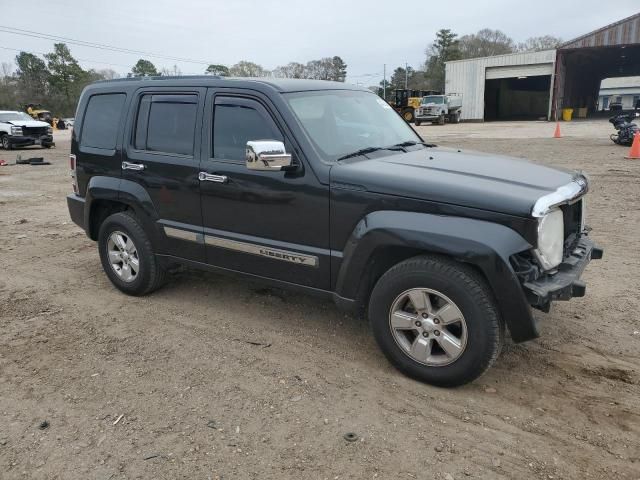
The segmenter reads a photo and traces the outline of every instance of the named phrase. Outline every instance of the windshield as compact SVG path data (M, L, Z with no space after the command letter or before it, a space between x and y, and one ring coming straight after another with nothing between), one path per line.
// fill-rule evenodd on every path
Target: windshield
M285 98L307 134L326 159L334 162L341 157L363 149L381 147L407 142L421 142L420 138L392 108L389 104L373 93L361 91L337 90L328 90L324 91L300 92L285 94Z
M27 114L22 112L10 112L6 113L0 113L0 122L17 121L33 120L34 119Z
M436 104L443 104L444 102L444 97L442 96L425 96L424 98L423 96L421 103L423 104L427 104L431 103Z

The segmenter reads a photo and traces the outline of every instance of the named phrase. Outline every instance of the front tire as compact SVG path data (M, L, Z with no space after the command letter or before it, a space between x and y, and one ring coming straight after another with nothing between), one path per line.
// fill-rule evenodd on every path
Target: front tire
M6 150L11 150L14 148L13 147L10 142L9 138L7 134L3 134L0 139L0 143L2 144L2 148Z
M415 126L419 126L421 125L421 121L415 120Z
M482 277L469 267L446 258L434 256L419 256L400 263L388 270L379 280L373 290L369 304L369 318L375 338L383 352L393 365L408 376L430 384L446 387L460 386L478 378L492 365L499 354L504 339L504 327L491 291Z
M415 117L415 113L413 109L405 109L402 114L403 118L407 123L411 123L413 122Z
M165 271L157 260L154 250L148 237L137 218L131 212L118 212L107 217L102 224L99 231L98 245L101 262L104 270L112 284L126 294L137 296L145 295L157 289L164 283Z

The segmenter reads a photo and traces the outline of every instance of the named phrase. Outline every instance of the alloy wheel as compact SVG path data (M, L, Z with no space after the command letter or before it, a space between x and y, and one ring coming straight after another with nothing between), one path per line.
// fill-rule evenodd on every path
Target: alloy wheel
M406 291L397 296L392 305L389 314L389 326L394 340L404 353L417 362L429 366L444 366L455 362L464 352L467 344L468 334L466 322L462 313L455 303L443 294L435 290L424 288L415 288Z
M107 251L108 259L112 269L121 280L127 283L133 282L137 278L140 267L140 261L138 255L137 249L130 236L120 231L115 231L110 234L107 243Z

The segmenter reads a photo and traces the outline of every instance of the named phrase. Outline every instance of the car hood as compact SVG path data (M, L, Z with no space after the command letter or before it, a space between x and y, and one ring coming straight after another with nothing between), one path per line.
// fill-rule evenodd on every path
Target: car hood
M338 163L331 169L331 182L333 187L356 186L367 191L476 208L525 217L530 216L535 202L541 197L571 182L578 174L574 172L545 167L525 160L476 152L437 147L433 147L414 151L367 159L360 157Z
M33 120L15 120L6 122L4 122L16 126L31 128L38 128L47 127L51 126L46 122Z

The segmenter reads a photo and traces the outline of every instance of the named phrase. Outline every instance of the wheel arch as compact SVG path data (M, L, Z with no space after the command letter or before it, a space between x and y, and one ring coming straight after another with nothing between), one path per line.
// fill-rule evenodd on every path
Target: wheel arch
M444 256L468 265L477 271L486 280L498 303L501 315L508 327L514 341L518 342L538 337L538 333L522 288L509 262L509 256L532 247L529 243L515 231L503 225L485 221L459 217L450 217L414 212L378 211L365 216L358 224L347 242L337 277L335 291L340 297L354 299L360 313L367 304L370 293L380 276L395 264L418 255L427 254Z
M101 223L111 214L123 211L132 211L150 234L152 243L157 236L155 227L158 216L154 206L149 195L143 187L137 183L119 178L100 176L94 176L90 180L86 191L85 224L88 237L97 241Z

